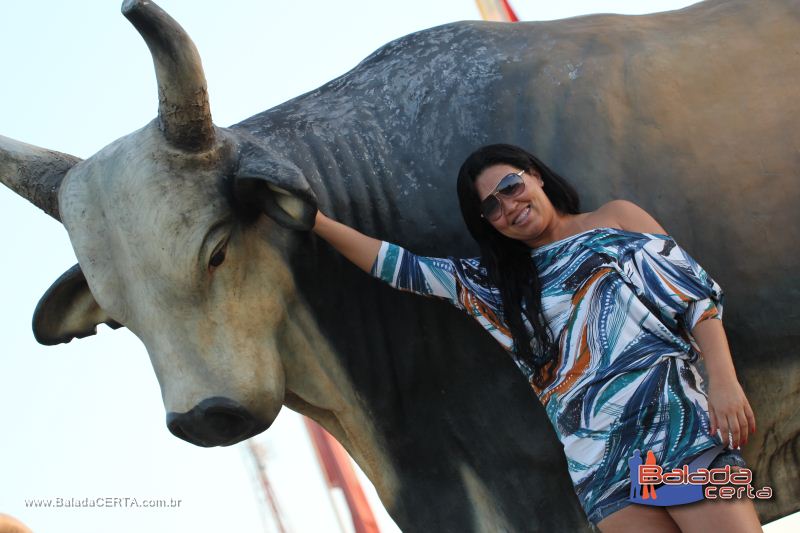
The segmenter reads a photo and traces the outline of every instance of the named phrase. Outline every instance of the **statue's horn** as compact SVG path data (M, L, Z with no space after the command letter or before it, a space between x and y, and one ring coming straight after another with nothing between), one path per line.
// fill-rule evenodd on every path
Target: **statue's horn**
M57 220L61 221L58 204L58 192L62 181L68 170L82 160L77 157L27 144L4 136L0 136L0 181L12 190L38 207Z
M197 49L183 28L161 8L149 0L125 0L122 6L122 12L144 39L151 53L155 66L159 97L159 125L169 143L176 147L191 151L202 151L213 146L214 134L204 73Z

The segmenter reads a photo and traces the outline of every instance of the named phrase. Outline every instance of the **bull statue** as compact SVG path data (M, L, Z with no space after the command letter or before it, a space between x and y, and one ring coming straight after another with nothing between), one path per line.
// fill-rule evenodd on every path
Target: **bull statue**
M0 137L0 177L3 183L63 223L79 261L46 291L35 311L33 329L38 342L51 345L94 334L98 324L129 328L145 345L161 388L168 428L174 435L198 446L229 446L266 430L284 405L317 421L339 440L374 483L391 516L405 532L586 531L590 528L573 492L562 452L537 398L504 351L474 322L444 302L401 293L365 275L308 231L317 208L359 230L426 255L477 256L460 216L453 183L461 160L478 145L504 141L528 147L573 182L590 209L613 198L628 198L650 211L726 290L725 321L738 374L757 416L758 430L744 452L758 487L771 485L774 498L756 502L763 523L800 508L800 373L798 331L800 97L800 4L795 0L710 0L679 11L646 16L596 15L542 23L459 22L414 33L383 46L349 72L319 88L225 129L213 125L199 54L182 28L150 0L125 0L122 10L152 51L158 82L158 118L84 160Z

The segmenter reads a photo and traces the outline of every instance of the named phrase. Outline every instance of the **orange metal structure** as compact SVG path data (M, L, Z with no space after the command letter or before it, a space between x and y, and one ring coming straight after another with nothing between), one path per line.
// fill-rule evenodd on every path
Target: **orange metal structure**
M476 3L483 19L488 21L509 22L517 22L519 19L511 7L507 0L476 0Z
M371 509L354 471L349 455L337 441L320 426L308 418L304 417L305 424L310 435L320 463L323 467L327 483L330 489L337 488L341 489L345 497L356 533L379 533L379 529Z

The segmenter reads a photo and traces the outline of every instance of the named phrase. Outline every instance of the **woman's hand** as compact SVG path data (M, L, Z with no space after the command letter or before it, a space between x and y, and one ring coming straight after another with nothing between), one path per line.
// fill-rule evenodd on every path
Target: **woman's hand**
M369 273L380 249L382 241L367 236L350 227L340 223L326 216L318 209L315 220L315 224L312 231L329 243L349 260L364 271Z
M737 378L716 380L710 378L708 389L708 402L711 430L712 435L719 430L723 441L728 440L729 448L738 448L748 442L748 433L754 433L756 426L754 414L743 390Z
M692 332L701 350L708 375L708 402L711 434L715 434L719 429L723 441L728 441L728 447L735 448L747 443L748 435L755 432L756 427L754 414L736 375L725 331L721 319L709 318L698 323Z
M324 221L325 215L320 211L322 210L317 209L314 226L312 226L311 230L314 231L318 228L321 222L324 223Z

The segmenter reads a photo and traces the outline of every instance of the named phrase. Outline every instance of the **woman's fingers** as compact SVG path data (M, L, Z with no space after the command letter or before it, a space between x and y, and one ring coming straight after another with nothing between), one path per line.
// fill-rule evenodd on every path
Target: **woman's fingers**
M738 445L739 446L747 444L749 429L749 423L745 414L744 407L737 412L737 417L738 423L740 430L740 441Z
M756 425L754 413L748 401L746 401L745 406L745 414L748 420L751 434L756 432Z
M747 436L750 431L751 426L744 407L735 412L725 415L717 415L710 406L709 410L710 416L719 421L718 426L720 437L731 449L735 449L748 442ZM712 426L717 425L712 421Z
M719 435L724 444L730 449L736 448L737 439L738 431L739 433L738 423L735 416L720 415L718 416L719 428Z
M718 416L718 432L719 436L722 440L726 447L729 446L729 434L726 417L723 415Z
M727 422L728 428L728 440L730 449L735 449L739 444L740 430L738 420L735 414L725 416Z
M739 383L734 389L728 388L724 385L709 391L708 411L710 427L710 433L719 435L720 439L731 449L736 449L747 443L749 439L749 434L755 433L755 417L751 407Z
M709 431L712 435L717 433L718 427L715 411L712 405L709 402L708 406L710 425Z
M712 434L717 433L722 441L727 443L729 447L735 449L748 442L750 434L754 433L756 426L755 417L746 395L738 382L723 382L719 384L713 383L709 386L708 401L708 408L710 424L710 430Z

